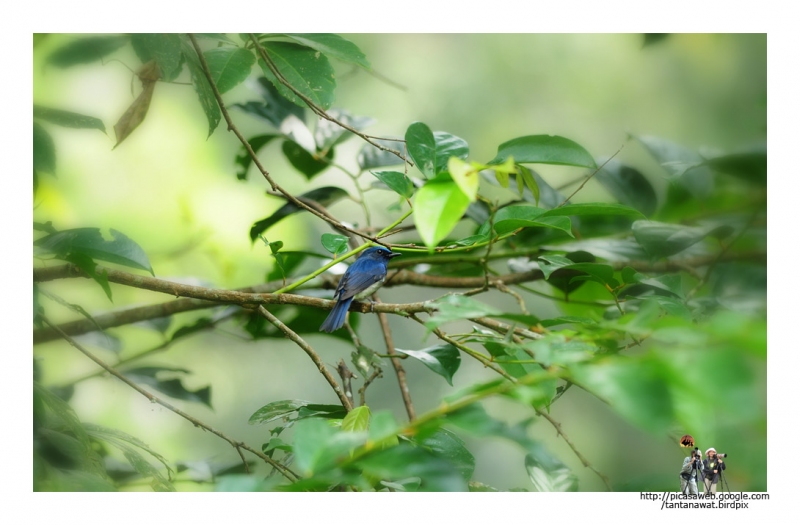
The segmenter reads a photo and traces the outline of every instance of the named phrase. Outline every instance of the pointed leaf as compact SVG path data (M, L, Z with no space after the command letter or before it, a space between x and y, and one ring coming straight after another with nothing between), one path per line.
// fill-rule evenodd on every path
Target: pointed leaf
M262 407L250 416L248 424L265 424L291 415L295 413L301 408L307 405L309 402L297 400L284 400L270 403Z
M392 171L371 171L371 173L392 190L399 194L402 197L409 198L413 195L415 187L411 180L403 173Z
M81 254L94 259L106 261L134 268L145 270L154 275L153 271L146 254L139 245L119 231L113 229L109 230L113 237L111 241L104 239L98 228L80 228L76 229L66 230L46 236L35 241L34 245L39 247L62 258L69 254Z
M74 128L97 129L105 132L105 126L101 120L93 117L67 111L41 106L34 105L33 110L33 114L34 118L38 118L60 126Z
M288 216L303 210L293 203L288 202L267 218L260 220L253 224L250 231L250 238L253 242L258 239L259 235L276 223ZM346 191L338 187L327 186L318 188L297 196L299 200L306 200L315 201L326 207L348 195Z
M370 409L366 406L361 406L355 408L346 415L342 421L341 427L342 431L353 432L359 432L368 431L370 424Z
M368 143L364 144L359 152L357 159L359 166L362 170L366 170L379 167L392 166L402 164L403 160L393 153L378 148ZM385 147L403 153L403 146L401 141L381 140L374 139L373 141Z
M221 119L221 112L213 91L204 73L195 50L184 42L183 45L183 51L191 76L191 80L209 124L209 138L217 127Z
M496 157L487 164L500 164L512 156L517 163L536 163L577 166L591 168L596 168L596 164L593 158L583 147L571 140L563 137L550 135L531 135L510 140L500 145Z
M58 67L64 68L77 64L89 63L98 60L115 51L127 43L130 37L127 35L117 35L115 36L89 37L73 41L57 50L47 57L47 62Z
M331 148L323 158L311 153L296 142L289 140L285 140L282 144L282 150L288 161L309 180L329 167L334 155L334 150Z
M160 78L166 81L173 81L181 72L183 65L182 43L179 35L172 33L136 33L131 36L131 42L134 50L143 64L153 60L157 62Z
M371 69L370 64L361 50L354 44L338 35L334 34L316 33L318 34L284 34L288 37L303 45L320 51L330 57L346 62L355 64L365 69Z
M254 54L245 48L219 47L203 52L205 57L212 77L220 93L225 93L246 79L250 74L252 68L256 60Z
M464 441L451 431L444 429L439 429L433 434L420 441L420 445L434 454L434 455L447 461L458 469L464 479L467 481L471 478L475 468L475 458L466 447Z
M604 186L621 204L633 207L646 216L650 216L657 208L657 199L655 191L649 181L636 169L614 160L609 160L604 167L595 174L594 178Z
M322 235L321 240L323 247L335 256L346 251L348 246L348 237L343 235L326 233Z
M441 174L435 178L430 180L421 188L417 192L415 199L414 221L418 231L425 245L432 249L453 230L469 206L469 200L448 174Z
M578 480L568 467L559 460L553 456L540 444L534 453L527 454L525 458L525 466L534 487L537 492L572 492L577 491L578 485Z
M291 43L281 42L266 42L262 46L274 63L278 71L286 81L315 104L325 110L330 108L334 99L334 92L336 85L334 71L326 56L310 48ZM265 62L259 58L259 63L266 78L270 80L284 97L298 105L305 105L302 99L277 79Z
M448 383L452 386L452 377L459 368L461 361L460 353L456 347L448 344L444 345L440 345L420 350L402 350L398 348L397 351L419 360L433 371L446 379Z
M725 237L733 231L729 225L714 225L703 227L691 227L653 221L635 221L632 227L633 234L639 244L653 257L666 257L681 252L705 238L711 235Z

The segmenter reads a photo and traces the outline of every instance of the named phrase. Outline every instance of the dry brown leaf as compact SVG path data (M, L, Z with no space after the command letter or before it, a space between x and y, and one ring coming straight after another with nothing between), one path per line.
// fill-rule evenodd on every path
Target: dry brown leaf
M142 123L148 112L156 82L160 75L156 62L153 60L143 65L137 73L137 75L142 83L142 91L136 99L129 107L114 126L114 129L117 140L114 149L126 138Z

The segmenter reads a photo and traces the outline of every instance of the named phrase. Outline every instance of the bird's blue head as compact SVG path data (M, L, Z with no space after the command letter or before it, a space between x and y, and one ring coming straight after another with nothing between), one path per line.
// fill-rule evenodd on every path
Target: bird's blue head
M378 261L389 261L391 258L402 255L399 253L393 252L386 248L381 246L375 246L369 248L365 250L359 258L370 259Z

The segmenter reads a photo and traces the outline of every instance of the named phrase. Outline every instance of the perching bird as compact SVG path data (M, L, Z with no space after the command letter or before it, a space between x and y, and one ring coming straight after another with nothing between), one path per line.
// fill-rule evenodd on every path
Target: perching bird
M387 265L390 259L402 254L392 252L386 248L378 246L367 248L347 270L339 282L333 298L338 301L326 319L320 327L320 331L332 332L342 327L349 307L354 298L359 300L369 296L377 290L384 282L387 272Z

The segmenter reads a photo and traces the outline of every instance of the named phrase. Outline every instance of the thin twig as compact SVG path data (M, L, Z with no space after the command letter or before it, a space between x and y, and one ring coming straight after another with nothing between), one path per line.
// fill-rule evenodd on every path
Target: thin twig
M369 240L378 244L384 245L385 244L372 237L363 234L346 226L308 205L285 190L274 181L267 170L263 166L249 143L234 124L228 112L221 95L214 81L204 56L194 36L189 33L189 37L197 53L203 72L210 85L222 113L228 125L228 130L233 132L243 145L256 166L268 182L273 190L281 193L295 205L311 213L329 223L336 228L342 230Z
M373 372L370 377L366 379L363 385L359 390L360 398L360 406L366 406L366 401L365 396L366 390L373 381L378 378L382 376L382 369L376 366Z
M296 333L261 305L258 308L259 313L286 335L286 336L301 348L312 360L320 372L332 388L343 405L348 412L353 409L352 403L335 379L327 369L319 356L311 346Z
M587 182L596 174L611 160L624 148L625 144L624 142L617 151L610 157L606 161L584 180L578 188L568 197L555 208L559 208L563 206L582 189Z
M197 427L204 429L216 435L238 450L242 448L254 454L276 469L291 482L301 478L285 466L277 462L260 451L256 450L242 442L233 439L172 405L142 388L84 348L72 338L62 331L45 316L40 316L43 322L52 328L72 346L88 357L107 372L125 383L153 403L157 403L187 420Z
M406 377L406 373L396 352L387 317L384 313L379 313L378 317L386 346L387 354L392 357L390 360L397 376L401 394L408 417L409 421L413 421L416 416L414 407L411 398ZM373 302L380 304L380 300L376 294L373 294Z
M334 123L360 137L367 142L377 148L395 155L406 163L413 165L413 162L398 151L386 147L372 140L371 137L329 115L326 111L318 106L308 97L289 82L282 74L266 51L260 44L254 35L251 34L250 37L257 52L275 77L298 97L316 114L322 118ZM386 139L375 138L378 140L388 140Z

